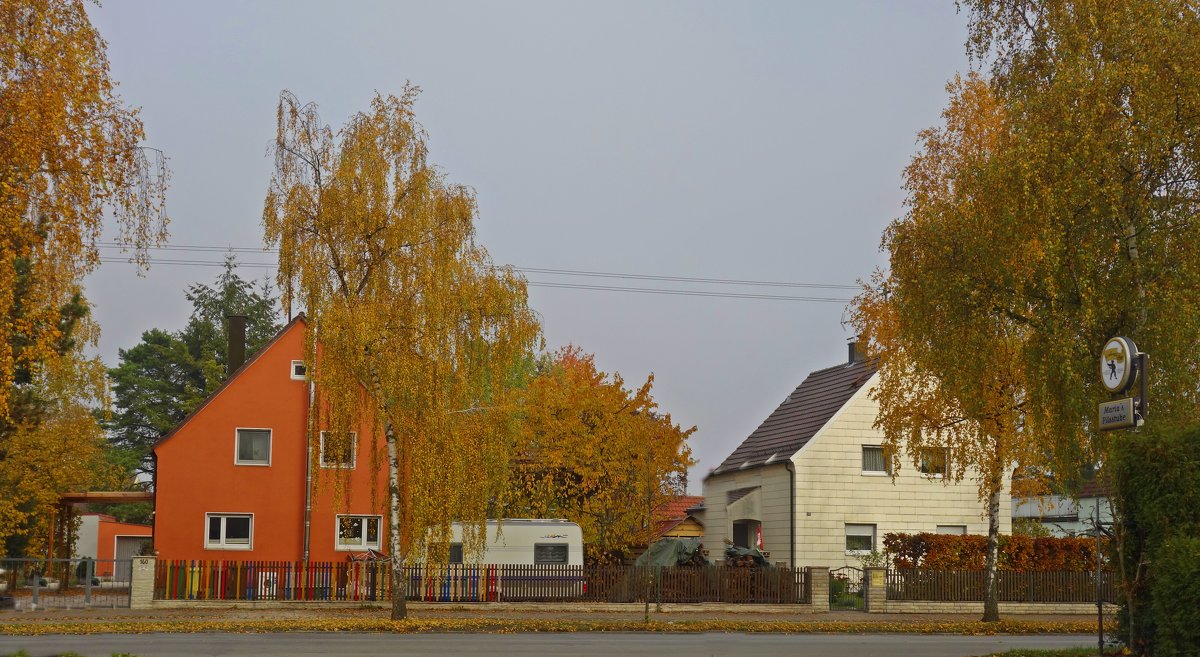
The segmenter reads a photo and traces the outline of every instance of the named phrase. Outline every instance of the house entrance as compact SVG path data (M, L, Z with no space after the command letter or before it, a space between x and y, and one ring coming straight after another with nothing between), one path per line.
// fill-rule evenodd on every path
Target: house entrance
M863 586L863 570L852 566L847 566L829 571L829 604L831 610L865 610L865 600Z
M760 531L760 522L756 520L738 520L733 523L733 534L732 538L734 546L746 548L758 547L758 538Z

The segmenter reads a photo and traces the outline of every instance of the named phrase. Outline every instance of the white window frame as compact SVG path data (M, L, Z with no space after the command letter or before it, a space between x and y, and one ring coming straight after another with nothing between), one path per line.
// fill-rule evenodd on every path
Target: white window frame
M934 479L940 479L944 477L949 469L949 448L945 447L927 447L922 449L917 466L917 471L927 478ZM938 452L940 449L942 456L942 470L931 472L926 470L924 464L926 452Z
M334 551L365 551L369 549L380 549L383 541L383 530L382 515L362 514L336 514L334 528ZM361 535L362 543L358 545L345 545L341 543L340 527L342 518L358 518L364 520ZM376 543L367 542L367 523L368 519L375 519L378 523Z
M357 447L357 432L349 432L352 437L351 442L351 458L349 464L341 464L335 463L327 464L324 458L324 443L326 431L321 431L319 434L318 457L319 467L330 469L356 469Z
M878 476L885 477L891 475L888 470L889 464L886 453L882 445L867 444L863 444L860 454L860 459L863 460L862 457L865 457L865 450L868 448L872 448L879 449L883 455L884 463L884 470L880 471L868 470L863 469L860 473L864 476ZM860 467L862 465L860 461Z
M877 538L878 528L876 524L870 523L852 523L846 522L844 529L844 540L843 545L845 545L845 539L851 536L870 536L871 540L871 549L866 550L858 549L846 549L844 554L860 556L869 554L878 547L877 542ZM863 533L862 528L870 528L870 534ZM851 527L856 529L852 532Z
M254 527L255 523L254 512L206 512L204 517L203 538L204 549L211 550L229 550L248 551L253 549ZM231 517L242 517L249 518L249 534L247 543L243 544L237 543L227 543L226 535L226 524L225 519ZM214 517L222 518L221 529L221 536L217 543L210 542L209 535L210 519Z
M938 524L935 529L935 533L941 535L965 535L969 532L966 524ZM955 531L942 531L945 529L951 529Z
M271 464L273 453L273 429L264 427L235 427L234 455L234 461L235 465L244 466L269 467ZM239 447L240 431L264 431L268 432L268 447L266 463L254 461L242 461L239 457L240 451Z
M289 376L291 380L306 381L306 376L307 366L303 360L291 360L289 368ZM296 373L297 364L305 369L305 373L298 375Z

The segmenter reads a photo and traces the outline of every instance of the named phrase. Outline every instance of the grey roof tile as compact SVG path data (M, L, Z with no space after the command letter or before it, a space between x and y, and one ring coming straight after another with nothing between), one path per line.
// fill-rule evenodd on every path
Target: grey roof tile
M769 462L780 462L791 457L802 448L875 372L874 363L859 361L812 372L744 442L711 473L716 474L765 465Z

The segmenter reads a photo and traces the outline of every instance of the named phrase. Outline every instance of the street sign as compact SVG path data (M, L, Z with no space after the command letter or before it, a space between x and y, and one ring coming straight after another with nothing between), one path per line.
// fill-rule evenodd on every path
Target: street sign
M1112 337L1105 345L1102 351L1100 363L1101 380L1105 388L1111 393L1116 394L1123 393L1131 387L1137 377L1136 362L1138 351L1132 340L1124 337Z
M1110 430L1131 428L1136 426L1137 420L1134 410L1134 398L1124 398L1108 402L1100 403L1099 408L1099 430Z

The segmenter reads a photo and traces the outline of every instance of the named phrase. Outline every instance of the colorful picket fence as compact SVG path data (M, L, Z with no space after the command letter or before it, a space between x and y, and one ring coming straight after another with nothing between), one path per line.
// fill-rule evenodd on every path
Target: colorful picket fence
M790 604L811 602L811 577L808 569L771 568L679 567L674 568L548 565L451 565L436 567L416 565L404 567L408 600L450 602L534 601L639 602L646 600L666 602L728 602ZM155 598L162 600L327 601L363 602L391 600L390 565L385 562L175 561L159 561L156 565Z

